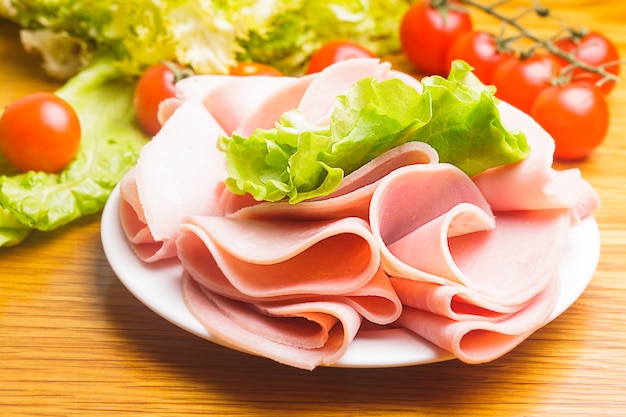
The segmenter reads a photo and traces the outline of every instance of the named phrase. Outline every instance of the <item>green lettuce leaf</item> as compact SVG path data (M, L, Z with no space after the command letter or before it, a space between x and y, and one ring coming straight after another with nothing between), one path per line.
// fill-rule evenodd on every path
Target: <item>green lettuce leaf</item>
M237 60L251 60L273 65L290 75L302 74L311 55L326 41L339 38L355 40L381 55L399 50L398 27L400 20L410 4L410 0L203 0L127 0L119 2L107 0L15 0L8 2L0 2L0 15L18 23L22 27L21 39L27 49L40 51L43 59L43 66L49 74L62 79L68 78L92 62L95 56L107 52L124 62L124 70L130 74L139 74L143 68L163 60L176 61L191 68L198 73L226 73Z
M121 69L116 62L105 59L94 61L93 65L84 70L58 90L57 94L69 102L78 114L82 129L81 145L77 156L68 166L58 173L35 172L17 173L7 166L6 162L0 163L0 246L18 243L19 238L24 237L32 229L47 231L66 224L82 216L100 211L106 202L112 190L122 177L136 162L140 151L148 139L135 124L132 104L134 81L120 76Z
M473 73L468 63L458 60L453 62L451 71L447 79L438 76L426 77L421 81L425 91L432 96L433 113L438 115L425 128L420 130L412 140L427 142L437 150L441 162L447 162L455 165L471 176L490 168L507 164L525 159L530 154L530 148L523 133L507 131L500 118L495 95L495 87L484 85Z
M0 207L0 247L11 246L17 245L27 238L30 235L31 229L25 226L10 212L2 207Z
M390 149L409 141L420 141L428 143L438 152L441 162L452 163L471 176L490 168L522 160L529 155L530 149L523 134L510 132L501 123L493 88L483 85L463 61L455 61L448 79L437 76L422 79L423 92L419 92L398 79L379 82L369 77L354 83L346 93L336 98L329 125L320 127L312 124L297 110L286 111L273 129L258 129L249 137L235 135L220 138L219 145L226 155L228 176L225 184L233 192L239 194L249 193L257 200L278 201L286 198L293 203L328 194L337 188L345 176Z

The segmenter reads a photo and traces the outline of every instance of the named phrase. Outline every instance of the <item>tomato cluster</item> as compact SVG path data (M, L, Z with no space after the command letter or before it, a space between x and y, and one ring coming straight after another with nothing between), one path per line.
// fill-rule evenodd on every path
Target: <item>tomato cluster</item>
M474 29L469 11L457 0L442 1L422 0L412 5L405 14L400 27L401 46L406 56L419 72L426 75L446 75L453 60L458 59L464 60L472 66L476 75L486 84L491 84L497 87L497 97L515 106L534 117L554 138L556 146L555 157L561 159L578 159L586 157L602 142L608 130L609 116L606 96L614 87L614 81L581 67L581 65L602 69L617 76L619 72L619 54L612 41L597 31L580 34L573 32L552 42L550 49L543 45L529 53L520 54L514 51L509 43L511 39L502 39L491 33ZM579 64L575 64L563 54L572 54Z

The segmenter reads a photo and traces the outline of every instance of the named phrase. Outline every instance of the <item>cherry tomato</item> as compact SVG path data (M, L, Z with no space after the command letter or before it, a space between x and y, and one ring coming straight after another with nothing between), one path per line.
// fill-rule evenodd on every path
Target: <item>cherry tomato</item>
M349 59L358 58L377 58L376 54L359 44L355 42L347 40L333 40L325 44L318 50L314 53L310 60L309 65L307 70L307 74L319 72L334 63Z
M270 76L282 76L283 74L277 69L271 66L265 64L254 62L242 62L237 62L237 65L230 68L230 75L241 76L263 75Z
M567 84L548 87L539 94L530 112L531 116L554 138L556 147L554 157L560 159L581 159L588 155L603 142L609 127L609 108L604 94L597 88L587 82L573 82Z
M536 98L541 91L552 84L553 78L558 75L560 68L560 63L554 56L543 54L535 54L528 58L522 59L515 56L508 57L497 65L494 70L492 77L492 82L497 88L496 96L501 99L515 106L526 113L530 113L531 108Z
M148 68L141 76L136 86L134 93L134 109L138 120L144 131L150 135L154 135L160 130L161 125L158 119L158 112L159 104L167 98L174 97L176 93L175 85L178 80L184 76L185 70L181 66L171 63L160 62Z
M447 54L448 67L452 61L456 59L460 59L471 65L474 69L474 74L485 84L492 84L492 76L496 66L505 59L513 55L513 53L503 49L498 45L498 41L495 36L489 33L480 31L470 31L460 35L451 45Z
M468 13L457 8L458 4L452 1L446 3L444 8L434 8L429 0L413 3L403 17L400 27L400 37L402 49L410 62L421 72L428 75L434 74L447 75L450 69L447 54L452 43L462 34L472 30L472 22Z
M592 66L599 66L619 60L619 54L615 44L603 35L597 32L590 32L581 37L566 37L555 41L555 45L566 52L572 52L577 59ZM573 80L583 80L595 83L603 78L601 75L585 71L579 68L575 68L572 74ZM601 84L600 89L607 95L615 86L615 81L608 81ZM619 75L619 71L620 65L610 65L604 68L606 71L615 75ZM571 63L562 58L564 67Z
M81 126L77 115L72 107L63 99L52 93L34 93L17 100L7 107L0 118L0 149L9 163L22 172L32 170L52 173L63 169L75 156L79 148L81 137Z

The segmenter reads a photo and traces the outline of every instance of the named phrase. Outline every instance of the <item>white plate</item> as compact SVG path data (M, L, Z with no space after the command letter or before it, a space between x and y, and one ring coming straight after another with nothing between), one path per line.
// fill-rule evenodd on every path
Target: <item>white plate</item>
M213 342L220 344L195 318L187 308L181 295L181 266L175 261L168 261L150 265L142 262L137 258L128 243L120 223L118 212L120 200L119 189L115 188L103 212L101 226L101 235L104 251L113 270L121 281L136 298L162 317L185 330ZM335 366L340 367L391 367L426 364L452 359L452 355L410 332L403 329L386 329L360 332L347 351ZM589 217L580 224L571 229L567 251L560 265L561 281L561 294L551 320L557 317L573 304L586 288L594 274L599 259L600 249L599 233L596 221L593 217Z

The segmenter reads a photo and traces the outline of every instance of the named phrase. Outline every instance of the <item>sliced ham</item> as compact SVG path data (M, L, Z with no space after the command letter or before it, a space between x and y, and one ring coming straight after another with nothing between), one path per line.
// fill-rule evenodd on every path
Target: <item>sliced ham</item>
M183 281L183 293L189 309L213 336L235 349L262 356L290 366L310 370L321 365L331 365L341 358L358 332L362 319L361 315L345 303L328 301L294 303L252 304L223 297L212 293L199 286L195 280L187 276Z
M527 306L529 301L519 305L505 306L499 303L495 303L483 298L463 285L456 285L449 283L445 285L405 278L391 277L390 281L403 305L422 310L458 321L464 320L501 321L503 317L520 310Z
M389 275L441 284L454 283L464 285L490 302L510 306L522 304L545 288L550 277L556 269L565 250L570 222L567 210L499 212L494 217L470 179L457 169L447 164L417 165L400 169L386 177L373 195L371 209L371 228L381 248L381 263Z
M240 125L244 121L259 109L268 105L265 101L268 96L285 86L293 84L295 79L290 77L262 76L242 76L240 77L233 77L228 81L221 84L207 94L203 99L203 103L219 123L228 135L232 134Z
M163 125L178 107L187 99L194 99L202 101L208 110L218 122L226 133L230 135L245 120L253 114L257 115L254 121L269 121L272 102L266 100L268 96L276 96L274 101L282 101L279 116L283 112L294 107L298 102L303 91L308 84L304 78L265 76L196 75L191 77L184 78L176 84L177 93L176 97L164 100L159 107L158 119ZM284 104L292 107L283 108ZM292 96L291 100L286 100Z
M253 111L244 116L235 130L235 133L245 137L250 136L256 128L266 129L272 129L283 113L297 107L304 93L308 88L315 77L314 74L302 77L296 78L282 86L266 96Z
M371 281L361 288L340 297L347 304L351 306L368 321L375 324L382 325L391 324L399 317L402 310L402 304L386 273L380 267Z
M131 244L135 252L140 259L147 259L159 252L163 258L176 257L176 251L175 245L170 245L164 249L162 242L155 241L146 222L142 205L138 193L136 181L136 167L133 168L127 172L120 182L120 189L121 201L119 209L120 220L127 238Z
M446 228L438 228L410 236L409 242L399 241L397 245L404 245L401 250L392 247L391 252L396 253L391 261L397 271L405 272L407 276L422 279L434 276L462 284L477 293L477 297L506 306L514 306L524 303L546 287L551 274L555 271L566 248L569 225L569 216L567 210L558 210L511 212L497 212L495 228L489 230L446 238ZM438 279L431 282L444 282Z
M381 325L390 324L398 318L402 309L402 305L387 275L381 269L377 270L372 279L362 287L344 294L318 294L311 292L305 294L251 295L242 292L231 283L218 266L214 258L210 257L206 259L201 268L192 268L193 278L207 291L235 300L251 303L263 303L281 301L286 302L325 301L342 302L352 307L369 322Z
M120 208L123 227L139 258L146 262L153 262L158 260L176 256L175 240L180 231L180 225L184 217L190 214L217 214L219 197L224 190L225 168L224 155L216 149L217 137L224 132L198 100L188 99L182 103L158 134L143 148L136 166L123 181L121 188L122 203ZM145 222L145 228L140 225Z
M194 99L203 101L205 97L218 87L232 79L232 77L227 75L197 75L184 78L176 83L176 97L166 99L160 103L157 116L162 126L167 121L178 107L187 99Z
M379 253L366 222L356 218L349 218L332 221L305 222L237 219L208 216L189 216L181 227L181 235L177 243L179 259L193 277L211 277L215 272L215 264L222 272L221 276L203 280L203 284L211 290L221 292L220 288L226 288L226 284L219 281L225 279L239 292L251 297L290 297L296 295L341 295L358 290L368 283L379 270Z
M188 307L211 334L231 347L304 369L333 364L343 355L363 324L403 326L469 363L486 362L511 350L549 319L559 295L558 265L566 248L569 227L599 207L598 196L577 170L556 171L551 167L554 142L533 119L505 103L499 105L505 126L524 132L533 150L528 160L492 169L470 178L451 164L439 163L437 153L425 143L408 143L390 151L346 176L339 188L329 195L296 204L256 202L251 196L237 196L224 188L225 158L216 148L217 137L234 132L246 136L258 128L271 129L285 111L296 109L318 125L327 123L337 95L345 93L354 82L369 76L381 81L397 77L418 90L422 87L416 79L374 59L357 59L340 62L317 74L299 78L197 76L178 82L179 96L162 104L160 114L165 126L141 154L137 166L122 179L120 215L125 232L139 257L147 263L177 255L184 269L183 294Z
M527 306L514 313L500 316L498 321L477 319L456 320L443 315L405 305L401 316L396 324L412 331L438 346L450 352L461 361L473 364L487 362L500 357L514 348L527 338L535 331L547 322L556 305L559 293L559 283L558 276L552 275L549 281L549 285L529 302Z
M582 179L579 169L556 170L552 168L555 145L549 134L531 117L505 102L501 102L499 108L504 125L511 129L523 131L532 150L530 156L521 162L490 169L474 177L474 181L491 206L493 210L531 210L561 208L570 208L574 224L600 206L599 196L588 182Z

